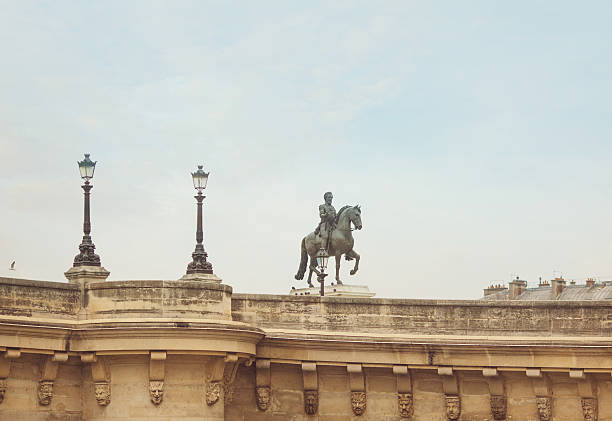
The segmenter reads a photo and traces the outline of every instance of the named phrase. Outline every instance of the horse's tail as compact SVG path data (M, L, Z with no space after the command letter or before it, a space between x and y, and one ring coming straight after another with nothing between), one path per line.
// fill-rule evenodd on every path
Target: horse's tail
M308 255L306 249L305 242L305 238L304 238L301 243L301 258L299 268L297 274L295 275L295 279L298 280L302 280L304 277L307 266L308 259Z

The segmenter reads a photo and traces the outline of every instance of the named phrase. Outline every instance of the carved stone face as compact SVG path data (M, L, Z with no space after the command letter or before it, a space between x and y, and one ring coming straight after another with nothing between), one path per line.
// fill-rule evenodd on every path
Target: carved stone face
M447 419L453 421L458 420L461 412L461 407L460 400L459 396L455 395L446 395L446 405Z
M351 400L352 410L355 416L359 416L365 413L366 407L366 392L351 392Z
M398 401L400 417L404 418L408 418L412 417L413 413L413 398L411 393L398 393Z
M110 402L110 384L107 382L98 382L94 384L95 390L95 396L97 403L101 406L107 406Z
M40 405L49 405L51 401L53 394L53 381L40 381L38 389L38 397Z
M3 402L7 387L7 384L6 379L0 379L0 403L2 403Z
M536 402L538 413L540 421L550 421L552 416L551 405L551 398L547 397L537 397Z
M582 398L582 405L584 421L597 421L597 401L592 398Z
M163 398L164 391L163 390L164 382L162 381L150 381L149 384L150 394L151 400L155 405L159 405L162 402Z
M221 387L219 382L208 382L206 386L206 402L208 406L212 406L213 405L218 401L220 397Z
M256 388L256 399L257 405L260 410L265 411L269 408L270 400L270 386L260 386Z
M507 405L507 401L505 395L492 395L490 399L491 407L491 411L493 415L494 420L506 420Z
M307 415L315 415L318 409L318 391L314 391L304 391L304 399L305 411Z

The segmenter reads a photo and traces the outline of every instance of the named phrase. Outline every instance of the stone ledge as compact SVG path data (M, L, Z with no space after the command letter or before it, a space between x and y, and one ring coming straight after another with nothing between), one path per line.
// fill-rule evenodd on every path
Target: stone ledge
M478 299L470 300L450 300L390 298L370 298L366 300L362 298L341 297L335 296L303 296L272 294L260 294L234 293L232 297L234 301L263 301L286 302L327 303L332 304L336 303L347 304L359 304L365 306L381 306L385 305L402 306L429 306L484 307L536 307L540 308L561 307L573 308L576 307L608 307L612 308L612 300L603 300L597 301L593 300L577 301L488 301Z
M64 281L60 282L52 281L45 281L24 279L18 278L14 278L0 277L0 285L22 286L25 287L50 288L56 289L75 290L79 291L79 286Z
M123 280L119 281L90 282L85 289L92 290L115 289L119 288L126 289L157 288L172 288L195 289L205 289L221 291L232 294L233 290L231 286L223 284L201 282L197 281L171 280Z
M142 351L160 349L183 351L205 350L235 352L255 354L256 344L263 338L264 333L261 329L238 322L213 320L160 318L151 320L141 319L105 320L84 320L68 322L45 319L32 320L16 317L4 318L0 317L0 342L4 347L23 348L52 351L90 352L119 350L124 351Z

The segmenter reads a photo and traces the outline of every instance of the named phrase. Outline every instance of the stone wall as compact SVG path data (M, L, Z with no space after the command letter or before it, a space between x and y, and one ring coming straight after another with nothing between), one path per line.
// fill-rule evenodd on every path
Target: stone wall
M81 307L80 296L80 291L78 286L65 283L36 281L0 277L0 315L5 315L35 317L51 317L61 319L74 318Z
M232 298L232 313L234 320L247 322L263 328L350 332L438 334L484 336L493 334L503 336L612 336L612 303L607 301L491 302L479 300L418 300L396 299L370 299L329 297L240 294L234 294Z
M397 380L390 369L373 367L365 369L366 411L358 417L353 412L351 404L351 392L345 367L323 366L318 368L319 386L319 406L315 416L307 416L304 410L304 391L299 367L294 365L271 364L271 400L269 408L264 411L258 409L255 397L255 374L253 368L241 368L235 384L234 400L225 407L225 420L230 421L279 421L283 420L302 421L395 421L400 420L427 421L447 421L446 398L443 380L434 370L412 370L413 417L401 417L398 403ZM457 374L461 411L460 420L479 421L489 421L494 419L491 407L490 379L483 377L482 372L466 370ZM507 404L505 418L496 418L518 421L535 421L541 419L537 407L533 380L518 372L504 372L500 375ZM581 395L579 389L580 380L571 379L564 373L549 373L544 380L550 384L551 421L573 421L584 420ZM612 380L609 373L596 375L591 379L596 386L593 396L598 405L600 421L612 421Z
M612 421L612 331L612 302L442 301L234 294L229 286L189 281L132 281L71 284L0 278L0 420L117 421L222 421L351 421L448 420L481 421L499 419L519 421ZM40 400L39 393L49 392L49 401ZM597 417L589 417L590 409L598 411Z
M10 373L6 381L7 385L7 390L0 408L0 420L23 421L45 421L49 420L66 421L82 421L81 385L82 366L75 360L66 363L61 365L53 388L53 397L49 405L40 405L38 398L38 391L41 369L44 360L44 356L33 354L25 354L11 362Z
M94 283L87 285L85 297L87 314L88 319L131 317L163 317L210 318L231 320L231 299L232 291L231 287L225 285L209 284L206 288L202 288L202 283L185 281L116 281Z

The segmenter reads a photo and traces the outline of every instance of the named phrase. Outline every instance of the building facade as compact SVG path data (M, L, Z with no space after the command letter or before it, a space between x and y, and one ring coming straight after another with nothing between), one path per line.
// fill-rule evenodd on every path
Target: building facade
M543 421L612 420L612 303L605 300L422 300L240 294L217 282L188 281L103 281L84 270L69 283L0 278L0 420L131 421L309 421L486 420Z

